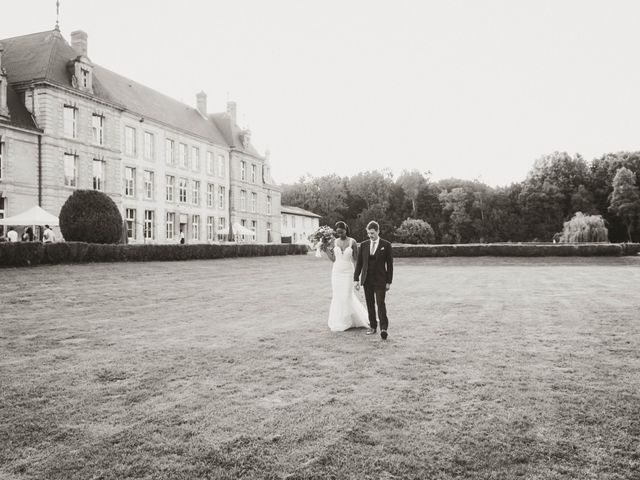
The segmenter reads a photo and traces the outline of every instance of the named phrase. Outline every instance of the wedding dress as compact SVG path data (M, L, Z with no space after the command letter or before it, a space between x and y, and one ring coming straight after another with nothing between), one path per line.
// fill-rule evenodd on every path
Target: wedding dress
M333 264L331 280L332 280L332 290L333 294L329 314L328 325L331 331L343 331L352 328L365 327L369 327L368 314L366 309L356 296L353 285L354 266L352 261L353 255L353 249L349 245L343 252L339 246L335 246L333 250L335 257Z

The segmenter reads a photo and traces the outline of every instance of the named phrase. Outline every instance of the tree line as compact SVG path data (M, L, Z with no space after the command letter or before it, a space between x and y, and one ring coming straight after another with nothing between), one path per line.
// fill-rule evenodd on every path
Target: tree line
M640 213L640 152L623 152L606 154L587 163L579 154L572 156L564 152L554 152L536 160L524 181L494 188L476 180L446 179L432 182L429 171L405 171L395 179L389 170L362 172L350 177L341 177L334 174L318 177L307 175L292 184L282 185L282 204L299 207L321 215L321 224L334 225L339 219L348 222L353 238L361 241L365 236L365 226L371 219L379 222L383 236L394 241L401 241L413 232L421 232L421 241L412 243L473 243L537 241L548 242L558 239L565 225L580 212L579 218L593 219L599 216L608 230L608 239L613 242L640 241L639 217Z

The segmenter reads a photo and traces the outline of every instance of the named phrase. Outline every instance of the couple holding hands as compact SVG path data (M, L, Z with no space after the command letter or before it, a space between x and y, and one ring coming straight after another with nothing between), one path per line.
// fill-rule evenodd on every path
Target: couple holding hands
M348 237L348 226L343 222L337 222L335 226L335 241L323 248L329 259L333 261L332 276L332 296L328 324L331 331L342 331L352 328L368 327L367 335L377 334L379 317L380 336L385 341L388 337L388 320L385 301L386 294L391 286L393 275L393 257L391 243L379 237L379 224L371 220L366 228L369 239L358 245L355 239ZM367 308L366 310L355 294L354 289L358 290L363 286Z

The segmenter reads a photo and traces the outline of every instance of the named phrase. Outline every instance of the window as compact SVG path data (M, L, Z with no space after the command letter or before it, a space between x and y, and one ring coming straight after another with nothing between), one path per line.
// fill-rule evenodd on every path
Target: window
M266 224L267 238L267 243L271 243L272 241L272 233L271 235L272 226L271 222L267 222Z
M72 154L64 153L64 178L65 176L64 185L66 186L73 187L77 187L77 157Z
M104 138L103 137L104 117L97 114L93 114L92 119L92 130L93 142L99 145L103 145Z
M192 169L195 171L200 171L200 152L199 148L196 147L192 147Z
M217 160L218 158L218 176L222 177L223 179L226 175L225 160L223 155L218 155Z
M4 219L5 217L5 210L6 206L5 205L5 199L6 198L0 197L0 219ZM0 236L4 236L5 234L5 227L2 225L0 225Z
M256 220L252 220L251 223L251 230L255 233L257 229L257 222Z
M212 175L216 174L215 173L215 169L214 158L213 153L208 151L206 156L207 158L206 162L206 166L207 174Z
M251 212L255 213L257 210L257 193L253 192L251 192Z
M174 202L174 199L175 181L175 177L167 174L166 179L166 201Z
M83 88L88 88L89 86L89 71L86 69L81 69L81 79Z
M175 213L173 212L167 212L166 215L166 239L171 241L174 237L175 227Z
M246 193L248 193L244 190L241 190L240 193L240 209L244 211L245 209L246 211Z
M130 197L135 197L135 168L129 167L125 167L124 190L125 196Z
M192 202L195 206L200 204L200 181L192 180Z
M149 160L154 160L154 135L149 132L144 132L143 136L144 140L144 146L143 153L144 159Z
M76 124L77 116L77 109L72 106L64 105L64 136L71 138L76 138L77 134L77 128Z
M270 215L272 214L272 198L271 196L267 196L267 214Z
M93 159L93 190L104 191L105 171L105 162L99 159Z
M220 209L224 209L225 207L225 195L226 197L225 187L219 185L218 190L218 208Z
M174 157L174 141L170 139L166 139L165 142L165 160L168 165L174 165L175 160Z
M133 127L125 126L125 139L124 137L125 154L132 156L136 156L136 131Z
M1 136L0 137L0 180L2 180L4 171L4 143Z
M215 185L211 184L207 184L207 207L213 208L214 207L215 197Z
M251 181L252 183L256 183L256 166L257 165L253 164L251 166Z
M207 240L209 241L213 241L217 238L215 234L215 220L213 216L208 216L207 219Z
M244 161L240 161L240 174L241 180L245 180L246 178L246 162Z
M154 210L145 210L144 225L144 240L150 239L154 239Z
M200 215L192 215L192 239L197 240L199 240L200 236Z
M184 203L188 202L187 201L187 179L185 178L180 178L179 181L179 202Z
M154 172L145 170L144 173L144 199L152 200L154 196Z
M136 239L136 210L128 208L125 210L125 216L127 227L127 235L128 239Z
M287 215L282 215L282 223L283 227L287 227L288 226L288 222Z
M222 217L221 216L218 220L218 230L221 231L225 231L227 227L226 226L226 218ZM226 235L226 233L222 234L219 235L221 236Z
M188 154L187 145L180 142L179 147L179 156L180 166L183 168L188 168Z

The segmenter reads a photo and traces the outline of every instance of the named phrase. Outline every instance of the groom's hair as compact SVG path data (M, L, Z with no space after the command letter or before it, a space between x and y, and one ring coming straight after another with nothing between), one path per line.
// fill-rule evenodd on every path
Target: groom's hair
M372 229L376 231L379 231L379 224L375 221L370 221L367 225L366 230Z

